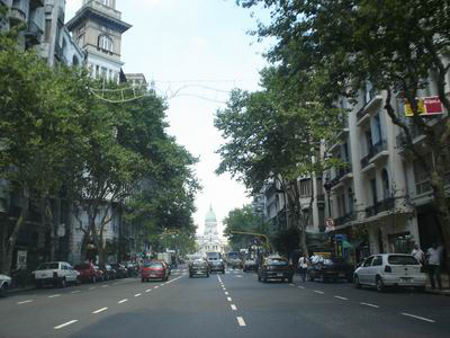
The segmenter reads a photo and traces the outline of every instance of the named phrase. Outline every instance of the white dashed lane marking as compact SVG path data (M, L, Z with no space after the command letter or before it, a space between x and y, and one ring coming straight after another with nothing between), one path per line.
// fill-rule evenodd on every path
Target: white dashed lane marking
M152 289L148 289L144 291L147 293L151 291L151 290Z
M304 286L298 286L298 288L302 289L306 289L305 288Z
M97 314L105 311L108 310L108 307L104 307L102 308L92 312L93 314Z
M340 296L333 296L336 298L342 300L348 300L348 298Z
M59 297L62 295L60 294L56 294L48 296L48 298L54 298Z
M227 297L227 299L230 303L232 301L231 297Z
M75 323L79 321L77 320L72 320L67 322L54 327L55 330L58 330L65 327Z
M93 290L97 287L90 287L89 290Z
M78 290L76 291L72 291L71 294L74 294L82 292Z
M141 296L141 293L138 293L134 295L134 297L138 297Z
M18 305L29 303L33 302L33 300L27 300L23 301L17 302Z
M229 293L227 292L225 292L225 295L229 295Z
M319 290L314 290L312 291L318 294L324 294L324 292Z
M246 324L243 318L241 317L237 317L237 319L239 326L244 327L246 326Z
M128 299L123 299L117 302L119 303L120 304L121 304L128 301Z
M359 304L366 306L374 308L379 308L379 306L374 304L362 302Z
M107 285L102 285L103 288L109 287L109 285L105 284Z
M237 311L237 309L236 305L232 304L231 303L231 308L233 311Z
M432 323L436 322L435 321L431 319L415 315L407 313L400 313L404 316L405 316L413 318L424 321Z

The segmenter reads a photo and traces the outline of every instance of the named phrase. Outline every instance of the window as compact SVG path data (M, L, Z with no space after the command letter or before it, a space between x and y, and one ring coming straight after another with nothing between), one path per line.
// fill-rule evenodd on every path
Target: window
M382 264L382 256L376 256L373 261L372 266L381 266Z
M353 197L354 199L352 188L348 188L348 197L349 213L352 214L353 214L354 210L354 204Z
M367 267L371 266L372 260L373 262L374 257L370 257L366 259L363 264L363 267Z
M109 36L105 35L100 35L98 39L98 47L103 50L110 51L108 52L113 52L113 41Z
M100 66L98 65L95 66L95 71L94 76L95 78L100 77Z
M374 178L375 179L371 179L370 182L372 198L372 205L375 205L377 202L378 201L377 194L376 179Z
M388 174L386 169L383 169L382 172L382 179L383 191L383 195L384 199L386 199L390 197L389 179Z
M309 179L305 179L307 180L301 180L299 184L300 184L300 196L304 197L311 196L311 190L312 192L311 185L311 180Z
M51 29L52 21L50 19L46 19L45 24L45 42L49 42L50 41Z

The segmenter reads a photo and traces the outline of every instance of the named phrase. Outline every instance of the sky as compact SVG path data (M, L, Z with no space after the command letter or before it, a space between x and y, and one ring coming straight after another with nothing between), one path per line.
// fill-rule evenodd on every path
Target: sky
M122 12L122 20L132 25L131 29L122 35L122 59L125 63L123 68L125 73L144 73L148 81L154 81L157 93L167 98L168 105L167 118L169 125L168 133L176 137L178 143L185 146L188 151L200 159L194 170L204 189L197 195L195 203L197 210L193 217L199 233L203 232L204 218L211 204L215 211L219 224L219 233L223 228L221 222L231 210L251 202L243 185L234 180L227 174L216 176L215 171L220 162L220 158L215 152L224 141L214 126L214 117L218 109L224 107L231 89L238 88L255 91L258 87L259 71L266 65L262 55L265 48L246 32L256 28L256 18L251 16L251 12L236 5L234 0L116 0L116 9ZM81 6L83 0L66 0L66 21L70 20Z

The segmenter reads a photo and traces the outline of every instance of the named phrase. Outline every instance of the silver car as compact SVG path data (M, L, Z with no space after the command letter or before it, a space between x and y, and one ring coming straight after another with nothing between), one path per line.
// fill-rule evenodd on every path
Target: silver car
M392 254L379 254L371 256L365 259L361 266L356 269L353 276L355 287L360 288L362 285L375 286L379 293L389 286L414 287L421 291L425 290L427 277L421 265L413 256L405 254Z

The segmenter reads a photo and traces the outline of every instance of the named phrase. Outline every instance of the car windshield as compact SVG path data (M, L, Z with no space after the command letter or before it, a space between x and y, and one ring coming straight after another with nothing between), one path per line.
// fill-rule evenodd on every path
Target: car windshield
M419 262L412 256L392 255L391 254L388 258L388 263L391 265L419 265Z
M57 269L59 268L59 263L44 263L42 264L38 267L38 270Z
M203 260L196 260L192 263L195 265L204 265L206 262Z
M282 266L286 266L288 265L288 261L286 259L280 258L270 258L266 260L267 265Z

